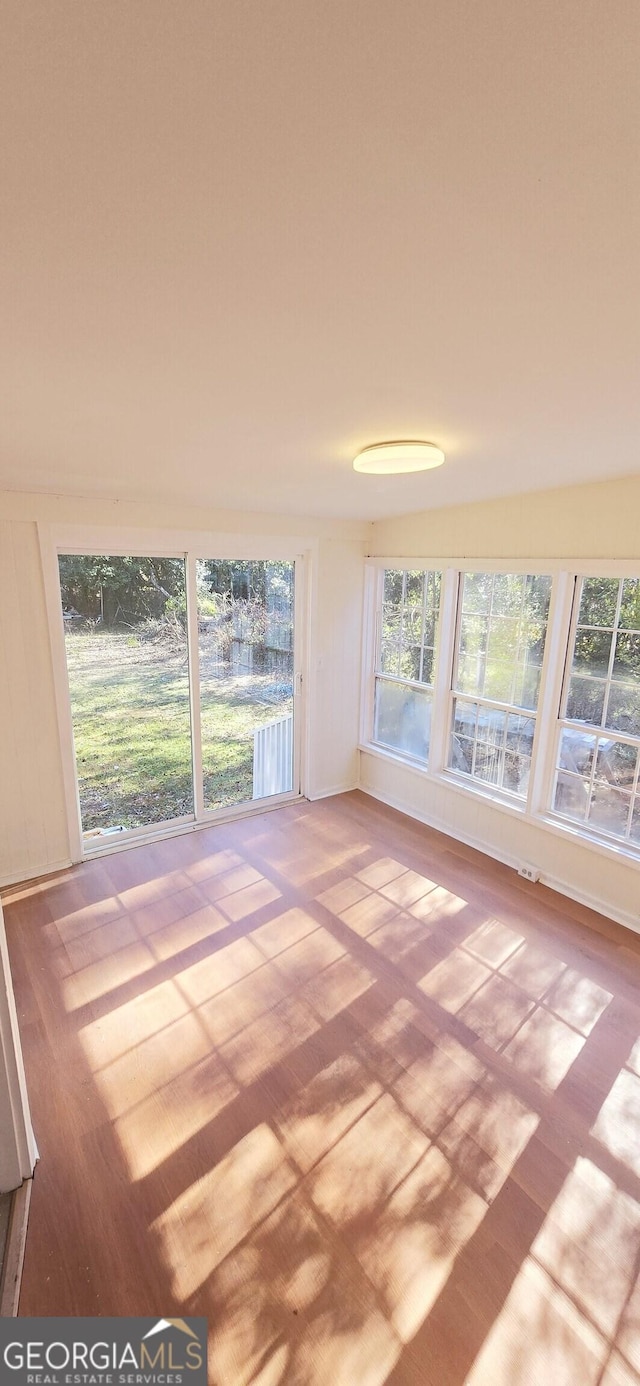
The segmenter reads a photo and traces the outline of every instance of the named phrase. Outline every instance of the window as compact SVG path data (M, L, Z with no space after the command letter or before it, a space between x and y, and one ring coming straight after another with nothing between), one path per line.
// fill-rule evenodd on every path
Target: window
M640 846L640 578L584 577L576 583L575 618L563 694L553 796L553 811L565 818L584 824L587 830Z
M461 576L458 634L453 683L453 711L448 768L520 798L526 798L528 786L552 581L549 576L493 573L467 573Z
M375 664L374 715L373 740L424 763L428 760L435 657L436 631L440 599L441 574L436 572L386 569L383 576L382 596Z
M640 862L640 576L621 567L615 577L598 563L602 576L582 576L554 560L551 573L537 571L535 559L526 564L530 572L464 571L460 562L426 558L421 566L379 568L370 589L377 599L371 617L366 705L371 742L391 756L402 757L430 777L444 777L459 790L483 791L507 809L523 810L557 831L570 828L585 840L620 851Z

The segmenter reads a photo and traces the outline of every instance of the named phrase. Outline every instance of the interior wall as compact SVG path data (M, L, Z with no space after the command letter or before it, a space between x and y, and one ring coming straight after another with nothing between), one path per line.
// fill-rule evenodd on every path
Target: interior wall
M415 556L536 557L630 558L640 554L640 474L613 481L528 493L496 500L426 511L372 523L370 553L374 555Z
M313 675L307 693L309 717L306 790L311 798L353 787L356 782L364 539L369 529L364 524L167 507L151 503L124 503L39 495L0 494L0 775L0 885L37 876L69 863L70 851L50 646L37 524L159 529L256 536L291 544L311 553L309 668Z
M432 558L499 559L508 558L627 559L640 557L640 475L612 482L534 493L495 501L429 511L373 524L369 550L372 556L399 559ZM362 749L360 756L360 787L368 793L512 865L527 863L537 867L544 882L585 902L640 931L640 865L612 852L603 852L569 834L526 819L474 794L427 776L392 759Z
M23 1180L32 1175L37 1157L37 1149L32 1126L17 1017L1 903L0 904L0 1194L18 1188Z

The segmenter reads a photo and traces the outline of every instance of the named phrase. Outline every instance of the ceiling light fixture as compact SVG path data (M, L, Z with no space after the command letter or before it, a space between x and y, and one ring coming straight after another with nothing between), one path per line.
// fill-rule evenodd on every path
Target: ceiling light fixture
M431 469L442 465L445 459L445 454L440 448L429 442L414 440L399 440L370 445L361 450L354 459L353 466L355 471L380 475L407 473Z

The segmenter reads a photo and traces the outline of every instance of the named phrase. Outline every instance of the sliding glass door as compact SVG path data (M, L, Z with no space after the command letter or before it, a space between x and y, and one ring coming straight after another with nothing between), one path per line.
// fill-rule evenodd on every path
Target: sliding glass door
M140 834L162 827L195 821L276 796L289 796L299 791L294 713L296 676L295 562L291 560L236 559L59 553L58 565L81 828L86 851L119 834Z

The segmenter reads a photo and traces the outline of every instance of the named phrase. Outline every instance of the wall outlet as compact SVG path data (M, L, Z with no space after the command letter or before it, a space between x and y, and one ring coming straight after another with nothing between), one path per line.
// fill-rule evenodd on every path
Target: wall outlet
M521 864L518 868L518 875L534 883L540 880L540 873L536 868L528 864Z

